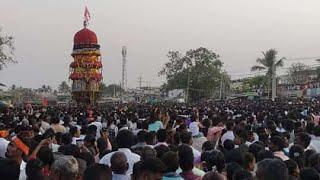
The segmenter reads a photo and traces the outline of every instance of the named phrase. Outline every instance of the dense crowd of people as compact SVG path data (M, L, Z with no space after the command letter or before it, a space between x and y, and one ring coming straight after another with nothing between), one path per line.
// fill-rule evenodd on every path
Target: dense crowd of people
M192 180L292 180L296 179L305 180L320 180L320 129L319 120L320 104L317 99L305 100L250 101L243 100L208 102L193 104L175 104L167 103L154 105L146 104L113 104L86 108L66 107L34 107L29 105L22 107L7 108L2 110L0 117L0 179L39 180L51 179L56 180L103 180L107 179L118 180L177 180L181 179Z

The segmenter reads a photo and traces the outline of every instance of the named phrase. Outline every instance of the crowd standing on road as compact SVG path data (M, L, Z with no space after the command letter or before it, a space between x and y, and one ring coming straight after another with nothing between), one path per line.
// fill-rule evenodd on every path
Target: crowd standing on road
M209 102L190 104L178 104L166 103L153 105L149 104L112 104L87 108L71 107L37 107L29 106L1 109L0 120L0 179L39 180L98 180L102 179L123 180L183 180L254 180L320 180L320 129L319 120L320 104L317 99L307 100L278 100L274 102L265 100L258 101L237 100Z

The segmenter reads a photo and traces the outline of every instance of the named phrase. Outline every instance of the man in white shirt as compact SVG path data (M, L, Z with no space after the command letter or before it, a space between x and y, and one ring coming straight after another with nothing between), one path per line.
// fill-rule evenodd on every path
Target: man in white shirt
M182 132L180 135L181 141L182 143L187 145L191 147L193 152L194 158L194 162L198 164L199 163L201 162L201 152L196 149L192 146L193 142L192 137L192 133L190 132Z
M132 152L131 152L130 148L133 144L134 140L134 136L132 132L128 130L120 130L116 138L116 142L117 142L119 148L118 151L109 153L102 157L99 163L101 164L105 164L109 166L111 166L111 164L110 160L113 154L117 152L121 152L125 154L129 167L127 172L126 173L127 175L131 175L132 173L134 163L140 161L140 157L139 155Z
M221 140L222 145L223 145L225 140L229 139L233 141L235 138L233 131L234 123L235 122L229 121L226 123L226 128L227 132L222 135Z
M8 141L4 138L0 138L0 156L1 158L5 158L6 150L7 152L7 147L9 143L9 141Z
M97 128L96 135L96 139L100 138L101 136L100 132L102 128L101 117L99 118L97 118L96 121L95 121L89 124L91 125L95 125Z
M9 133L4 127L5 126L1 126L0 129L0 158L5 158L6 150L7 152L7 147L9 143L9 142L6 138L8 137Z
M318 154L320 151L320 126L318 125L319 126L315 126L313 130L314 134L314 137L311 138L311 141L308 147L308 149L312 149L316 151Z
M20 171L19 180L25 180L26 178L26 171L25 173L26 166L26 162L24 162L22 158L23 154L28 155L29 151L29 149L18 137L14 137L12 141L9 144L7 148L6 156L10 159L15 161L20 167Z

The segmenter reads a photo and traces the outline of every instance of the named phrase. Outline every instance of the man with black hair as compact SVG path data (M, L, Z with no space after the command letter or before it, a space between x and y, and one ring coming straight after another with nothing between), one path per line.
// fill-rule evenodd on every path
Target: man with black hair
M276 159L272 159L268 164L266 168L263 172L263 180L289 180L289 175L288 170L286 166L283 161Z
M156 132L157 142L157 143L154 147L161 145L163 145L167 146L169 145L165 142L167 137L167 131L164 129L160 129Z
M1 179L7 180L5 179L12 180L18 180L19 178L20 170L19 166L16 162L16 161L9 159L0 159L0 175Z
M110 161L111 161L111 169L113 173L112 178L112 180L130 180L130 176L126 174L129 165L128 164L127 159L124 153L122 152L117 152L113 154Z
M221 144L224 144L224 141L228 139L233 141L235 138L233 131L234 123L234 121L228 121L226 124L226 128L227 132L224 133L221 137Z
M213 169L214 166L216 171L217 170L220 174L222 172L225 167L225 159L224 155L221 151L217 150L212 150L214 151L209 151L207 155L201 156L203 159L203 164L202 164L206 172L214 170ZM205 153L206 153L205 151L202 155Z
M23 156L25 156L29 155L29 148L20 138L16 137L14 137L7 147L6 157L7 157L10 159L15 161L20 167L20 171L19 180L23 180L26 179L26 174L25 170L26 166L26 162L23 160Z
M154 159L149 159L145 161L142 161L140 169L141 172L139 180L162 180L163 174L165 173L166 167L160 159L156 158Z
M132 132L124 129L124 130L119 131L117 136L116 138L116 142L119 148L117 152L122 152L126 155L127 161L128 159L129 168L127 172L127 175L131 175L132 174L132 170L134 163L138 162L140 160L140 156L139 155L132 152L131 153L130 146L131 148L133 141L134 143L134 136ZM111 157L115 152L114 152L107 154L103 157L101 159L99 163L102 164L111 165L110 161Z
M60 118L58 116L54 116L51 120L51 127L54 131L56 133L60 132L62 133L66 133L66 128L62 125L60 123Z
M180 167L182 170L183 171L179 174L186 180L200 180L201 178L201 177L194 174L192 170L193 170L194 166L194 157L193 152L191 147L185 144L183 144L178 147L179 162L180 166Z
M112 178L112 174L111 170L107 165L99 164L95 164L95 165L88 167L85 171L83 176L83 180L111 180Z
M146 146L147 146L146 140L145 140L147 132L143 130L142 130L138 132L137 135L137 144L134 145L130 148L134 151L140 151Z
M270 143L269 148L274 154L274 156L282 160L283 161L285 161L289 159L288 156L287 157L283 151L285 142L285 141L282 137L278 136L274 136L270 138Z
M189 132L181 132L180 134L181 142L184 144L188 145L192 150L194 158L194 162L196 163L200 163L201 155L201 153L199 151L192 147L192 142L193 144L192 138L192 134Z
M182 180L182 177L178 174L176 172L179 167L179 159L178 154L172 151L169 151L163 155L161 159L164 164L165 164L167 168L163 177L163 180Z
M302 180L320 180L320 178L319 174L314 168L310 167L306 168L301 169L299 179Z
M295 140L295 142L294 143L299 145L306 149L307 149L310 144L311 140L311 138L307 133L301 132L297 134Z

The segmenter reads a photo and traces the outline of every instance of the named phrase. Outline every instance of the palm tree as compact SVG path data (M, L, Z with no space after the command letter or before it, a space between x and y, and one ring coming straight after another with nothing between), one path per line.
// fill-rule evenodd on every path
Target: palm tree
M276 71L278 67L282 67L284 64L284 62L282 62L286 59L283 57L279 59L277 57L278 52L274 49L271 49L265 52L262 52L263 56L262 58L259 58L255 61L260 65L256 65L251 68L251 71L263 70L267 70L266 76L267 76L269 82L268 85L268 98L269 96L270 85L272 85L272 99L273 101L276 95Z

